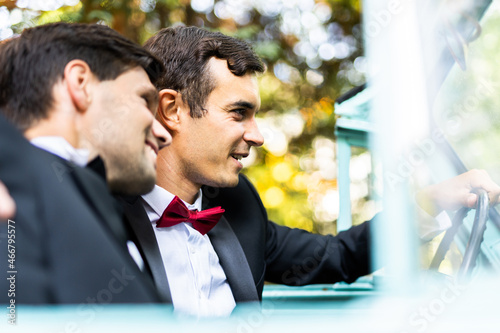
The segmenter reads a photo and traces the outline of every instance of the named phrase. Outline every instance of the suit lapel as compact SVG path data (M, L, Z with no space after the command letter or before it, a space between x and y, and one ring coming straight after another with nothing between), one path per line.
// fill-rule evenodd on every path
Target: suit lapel
M72 167L70 164L66 164L68 168L73 168L70 171L74 176L75 181L88 202L93 207L95 212L99 215L101 221L105 222L106 226L118 240L122 246L125 246L128 237L123 222L119 217L122 213L117 203L110 194L106 184L95 174L89 170L77 167Z
M227 219L223 216L217 224L208 234L211 242L219 258L220 263L224 271L236 302L246 302L259 301L259 298L248 262L242 248ZM156 287L166 302L172 303L172 301L167 277L155 235L148 217L139 198L128 200L122 198L123 205L126 218L138 240L139 246L151 271ZM209 204L207 199L204 197L204 209L208 208Z
M214 228L208 234L212 244L219 258L220 263L226 275L234 297L236 302L242 302L259 301L258 293L253 280L251 271L247 260L242 248L227 219L223 216Z
M159 292L165 301L172 304L172 301L167 276L154 232L152 228L151 223L141 203L140 197L137 197L131 201L124 199L122 199L126 219L134 233L138 241L140 249L143 253L144 259L151 271L154 282Z

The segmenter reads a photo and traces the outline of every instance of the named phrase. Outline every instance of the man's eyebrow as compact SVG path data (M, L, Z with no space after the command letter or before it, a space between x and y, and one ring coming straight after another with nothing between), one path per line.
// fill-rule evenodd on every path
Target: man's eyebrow
M228 105L228 108L234 108L236 107L250 109L255 109L256 107L256 105L252 103L246 101L240 100L241 101L237 101Z

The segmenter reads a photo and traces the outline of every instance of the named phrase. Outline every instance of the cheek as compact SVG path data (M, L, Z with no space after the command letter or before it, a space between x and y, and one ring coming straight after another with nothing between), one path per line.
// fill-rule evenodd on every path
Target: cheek
M188 146L184 147L185 149L180 153L189 155L192 163L194 163L200 167L210 166L212 168L217 165L221 163L221 159L222 154L225 149L221 143L216 136L208 136L196 135L196 139L191 141Z

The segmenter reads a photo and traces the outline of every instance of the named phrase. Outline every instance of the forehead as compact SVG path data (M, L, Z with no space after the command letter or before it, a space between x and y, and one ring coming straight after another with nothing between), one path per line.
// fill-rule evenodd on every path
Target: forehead
M257 80L256 76L253 74L246 74L243 76L236 76L228 69L227 62L228 61L215 58L211 58L208 63L208 67L211 72L211 76L215 84L215 88L209 96L209 101L212 100L217 99L219 104L230 104L239 101L244 101L257 106L257 110L260 106L260 98Z

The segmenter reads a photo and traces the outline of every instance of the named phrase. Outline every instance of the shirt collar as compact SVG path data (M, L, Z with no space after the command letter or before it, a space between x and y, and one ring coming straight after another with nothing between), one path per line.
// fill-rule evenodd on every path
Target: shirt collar
M171 193L156 184L154 188L149 194L142 195L142 199L160 216L162 215L164 211L173 199L174 199L175 195ZM200 188L197 198L193 204L189 204L182 200L189 210L196 210L201 211L202 205L202 192Z
M39 148L47 151L64 159L72 162L81 167L85 167L88 161L89 153L88 149L78 149L74 148L71 144L62 137L56 136L44 136L40 137L37 137L31 140L31 143Z

